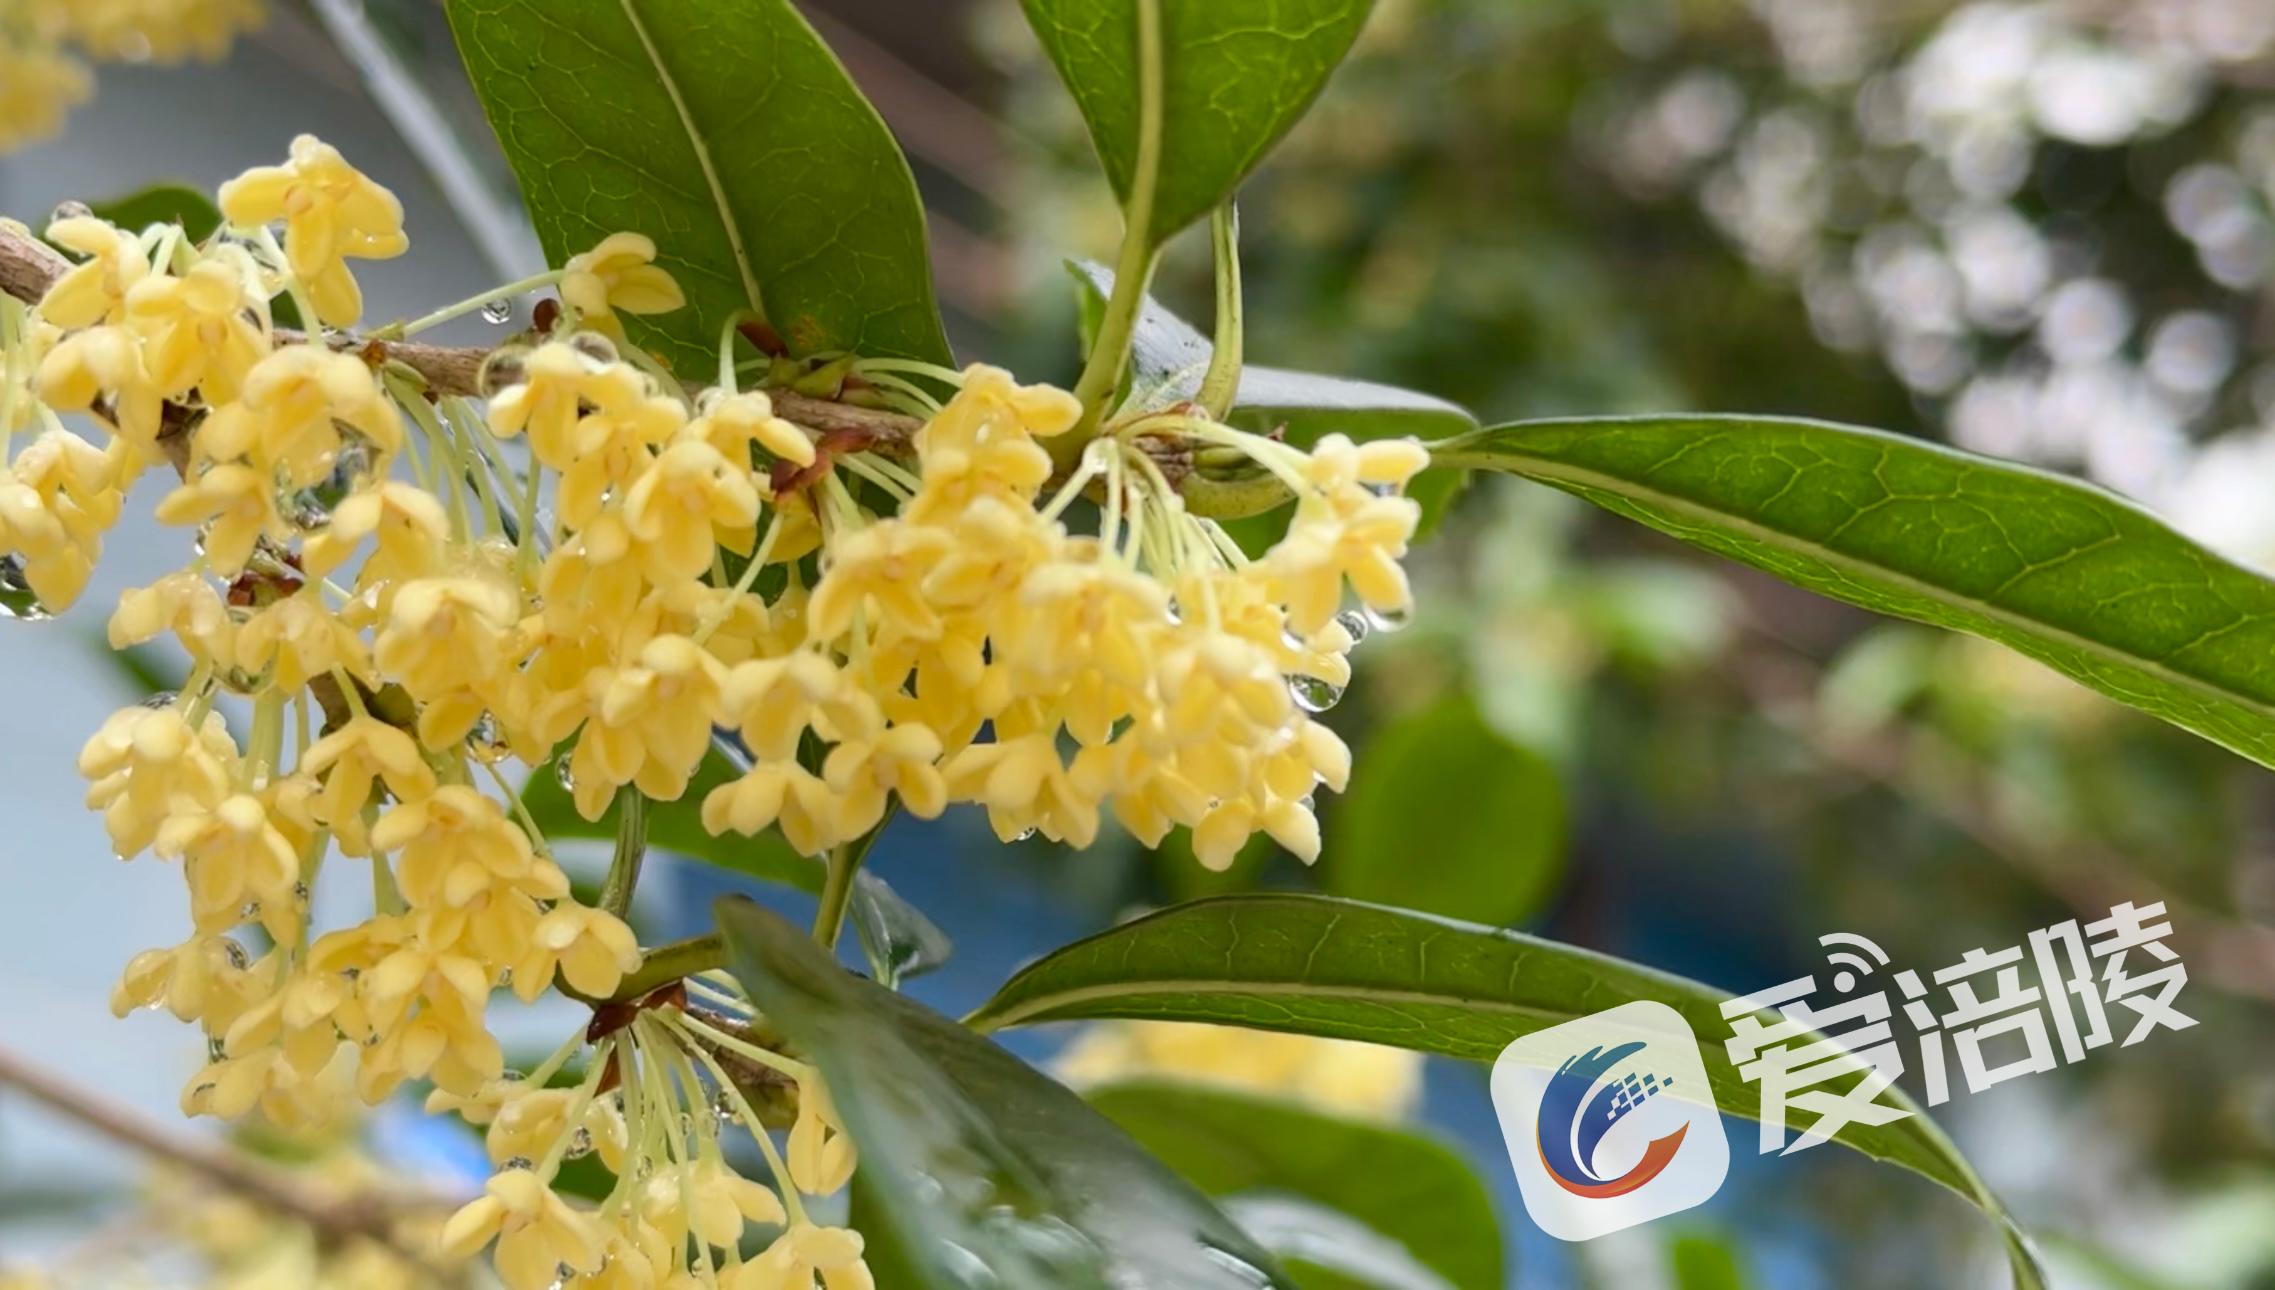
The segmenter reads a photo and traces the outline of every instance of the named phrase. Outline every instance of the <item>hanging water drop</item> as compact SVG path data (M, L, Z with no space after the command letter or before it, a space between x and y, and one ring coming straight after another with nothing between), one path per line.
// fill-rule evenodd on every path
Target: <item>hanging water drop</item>
M226 1053L226 1045L223 1039L215 1037L209 1037L207 1045L208 1056L209 1062L218 1062L224 1060Z
M589 1128L581 1125L574 1131L564 1152L564 1159L580 1159L591 1154L595 1149L595 1141Z
M1336 614L1334 621L1349 635L1354 646L1367 638L1372 626L1367 615L1357 609L1345 609Z
M576 784L570 758L565 756L558 759L555 764L555 777L560 787L565 791L574 793Z
M10 554L0 557L0 617L25 621L36 621L54 616L30 586L19 556Z
M1408 607L1380 608L1367 606L1363 614L1373 630L1385 633L1392 633L1403 629L1411 621L1411 611Z
M242 971L248 969L251 963L251 957L245 947L232 937L221 937L221 946L226 960L231 968Z
M494 765L503 759L508 753L499 723L492 712L485 710L478 718L466 737L465 744L470 755L477 761L486 765Z
M732 1095L724 1087L714 1090L711 1101L712 1110L714 1117L721 1128L733 1127L740 1122L741 1115Z
M481 306L481 317L488 323L501 326L510 322L514 315L514 304L508 299L501 297L489 300Z
M1296 705L1307 713L1318 714L1332 708L1342 698L1343 688L1321 678L1305 674L1295 674L1287 678L1290 695Z
M1027 841L1035 837L1038 831L1036 827L1030 826L1017 832L1008 840L1015 843Z

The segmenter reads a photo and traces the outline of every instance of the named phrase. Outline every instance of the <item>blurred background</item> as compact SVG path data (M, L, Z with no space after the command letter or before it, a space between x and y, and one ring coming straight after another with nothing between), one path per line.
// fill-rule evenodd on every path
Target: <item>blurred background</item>
M1314 112L1242 195L1251 359L1427 389L1497 419L1680 408L1805 414L1916 433L2101 481L2244 563L2275 564L2275 5L2265 0L1386 0ZM1111 835L1089 854L995 841L977 816L893 827L873 865L956 940L956 957L910 991L951 1014L973 1006L1022 960L1143 907L1239 886L1313 887L1521 928L1748 992L1821 968L1820 934L1859 932L1923 973L2123 900L2168 903L2196 1027L1953 1100L1938 1117L2045 1247L2061 1286L2130 1290L2275 1285L2275 799L2263 770L2110 704L1998 648L1878 620L1716 562L1538 488L1489 480L1456 499L1416 558L1421 608L1407 629L1363 644L1356 685L1325 718L1358 749L1356 796L1324 804L1326 855L1314 871L1259 847L1224 876ZM164 178L206 189L314 131L403 197L414 253L363 275L373 319L412 314L539 267L509 182L429 0L272 0L267 24L210 66L107 65L57 137L0 159L0 212L37 224L61 200L103 201ZM14 686L0 756L0 1039L122 1104L169 1115L198 1040L166 1018L110 1019L108 989L128 955L178 938L179 883L153 864L118 867L80 796L72 754L107 713L153 686L105 657L100 604L176 561L142 509L116 533L85 608L58 621L0 624L0 671ZM940 292L961 352L1066 384L1078 367L1067 256L1110 257L1119 226L1076 115L1010 0L813 0L803 5L902 138L927 199ZM1478 1068L1431 1062L1410 1098L1402 1074L1355 1077L1370 1115L1410 1115L1474 1162L1498 1206L1510 1285L1629 1288L1995 1286L2005 1275L1987 1223L1934 1185L1836 1149L1758 1159L1740 1122L1731 1183L1703 1210L1580 1247L1549 1241L1522 1214ZM0 1092L0 1260L83 1256L143 1184L143 1163ZM1223 1039L1156 1041L1094 1034L1072 1068L1159 1066L1335 1101L1339 1085ZM686 864L661 869L638 913L651 940L697 928L720 871ZM376 1150L447 1181L472 1142L392 1110L367 1127ZM1156 293L1206 325L1206 238L1177 244ZM574 1017L517 1017L536 1043ZM1070 1036L1018 1040L1040 1058Z

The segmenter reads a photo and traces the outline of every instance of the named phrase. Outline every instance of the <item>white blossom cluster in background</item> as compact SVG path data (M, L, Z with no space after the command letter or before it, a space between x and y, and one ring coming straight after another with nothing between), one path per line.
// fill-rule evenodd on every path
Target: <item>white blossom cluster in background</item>
M2275 350L2265 333L2275 262L2275 97L2265 86L2275 51L2275 5L2263 0L1979 0L1928 12L1864 0L1748 0L1774 47L1779 76L1750 84L1721 63L1669 67L1657 87L1591 125L1591 147L1640 195L1687 195L1753 265L1794 283L1827 346L1878 357L1958 446L2080 472L2165 511L2199 537L2242 559L2275 565Z

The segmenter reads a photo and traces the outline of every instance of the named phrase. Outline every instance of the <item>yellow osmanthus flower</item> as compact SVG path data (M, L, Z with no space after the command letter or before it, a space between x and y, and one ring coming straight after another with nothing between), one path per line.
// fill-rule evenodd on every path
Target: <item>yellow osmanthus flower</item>
M0 155L47 139L61 129L66 113L90 97L92 81L82 64L45 42L0 31Z
M561 296L590 322L613 333L621 327L614 316L617 311L641 315L673 312L686 304L682 290L667 271L653 264L658 251L653 241L644 235L626 232L608 236L592 250L569 258L560 286Z
M387 259L407 250L402 208L393 194L351 167L337 150L308 134L293 139L287 164L258 168L222 185L216 198L223 215L238 228L255 228L282 221L286 230L284 247L290 267L309 293L320 321L341 328L355 323L362 313L362 293L345 263L347 258Z

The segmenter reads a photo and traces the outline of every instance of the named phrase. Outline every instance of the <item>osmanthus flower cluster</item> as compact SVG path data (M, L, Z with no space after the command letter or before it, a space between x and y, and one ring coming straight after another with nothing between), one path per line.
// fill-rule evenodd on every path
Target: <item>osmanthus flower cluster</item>
M221 187L222 232L195 245L173 225L131 231L76 213L46 231L77 259L33 308L0 300L0 431L22 446L0 466L0 574L18 606L59 611L79 596L130 485L148 470L178 475L155 514L194 537L186 566L122 597L109 623L115 646L171 635L192 660L182 692L115 714L79 758L117 854L178 864L189 894L189 936L130 962L113 1006L164 1008L208 1035L212 1059L184 1088L185 1111L293 1122L315 1116L328 1071L374 1102L413 1080L433 1086L432 1103L485 1125L497 1174L443 1235L454 1254L491 1246L508 1286L866 1286L859 1234L811 1221L801 1198L837 1192L855 1161L816 1073L781 1045L726 978L627 984L643 962L614 882L601 908L579 902L505 766L557 766L581 814L683 797L715 740L739 740L749 767L698 804L713 833L775 830L808 855L856 845L898 807L923 818L974 802L1007 840L1034 831L1084 847L1109 815L1148 845L1185 825L1203 862L1221 867L1259 831L1308 860L1319 848L1311 794L1347 780L1348 749L1308 711L1346 682L1356 637L1408 609L1401 558L1418 514L1399 489L1427 460L1416 444L1326 439L1307 451L1228 427L1187 404L1126 412L1055 466L1049 444L1082 420L1073 396L992 370L844 357L825 363L919 430L807 429L741 374L814 371L782 355L739 364L730 328L714 386L696 389L624 340L622 315L673 311L682 299L646 237L623 233L514 290L559 287L530 343L490 354L480 403L389 357L392 342L483 304L482 297L353 340L363 303L349 262L404 251L400 206L329 147L303 136L288 158ZM1156 456L1164 442L1233 451L1274 477L1297 499L1286 537L1251 561L1214 522L1191 515ZM497 990L531 1001L555 985L597 1005L594 1023L525 1079L511 1076L485 1016ZM310 926L311 891L341 877L372 892L371 916L344 927ZM618 1181L598 1207L574 1204L551 1186L565 1159L596 1152ZM772 1170L772 1189L736 1172L722 1130L739 1122ZM105 433L90 443L62 424L82 413ZM278 328L280 298L314 330Z
M258 27L267 15L264 0L0 0L0 154L55 134L69 110L85 100L92 90L85 61L179 63L193 58L211 61L225 54L238 34Z

